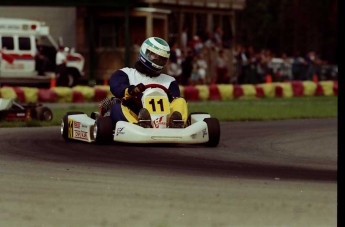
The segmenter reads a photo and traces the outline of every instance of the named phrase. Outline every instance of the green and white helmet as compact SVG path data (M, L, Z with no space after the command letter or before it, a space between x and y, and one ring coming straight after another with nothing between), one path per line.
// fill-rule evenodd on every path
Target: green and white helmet
M160 38L156 37L150 37L145 40L140 47L139 60L144 66L155 73L159 73L162 71L168 60L170 55L170 48L167 42L164 40Z

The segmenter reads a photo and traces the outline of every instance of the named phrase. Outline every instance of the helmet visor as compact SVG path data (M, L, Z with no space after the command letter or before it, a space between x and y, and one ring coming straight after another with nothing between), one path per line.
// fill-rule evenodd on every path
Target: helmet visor
M165 66L166 62L167 64L168 58L163 57L147 49L145 54L150 61L160 66Z

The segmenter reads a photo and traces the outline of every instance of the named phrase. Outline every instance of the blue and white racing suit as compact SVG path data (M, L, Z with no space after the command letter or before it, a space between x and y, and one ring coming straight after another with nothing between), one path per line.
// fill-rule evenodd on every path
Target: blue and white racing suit
M143 74L138 71L134 68L130 68L126 67L118 70L112 74L109 82L110 88L111 93L117 98L122 100L121 102L119 101L112 105L110 115L114 122L120 121L127 121L133 123L138 123L137 116L138 113L141 107L142 108L140 100L131 98L128 92L128 87L132 85L136 86L141 83L145 85L150 84L158 84L162 85L167 88L170 92L170 114L174 111L179 111L182 115L182 119L186 122L188 113L187 104L184 98L181 97L179 86L175 79L175 78L165 74L161 74L157 77L150 77Z

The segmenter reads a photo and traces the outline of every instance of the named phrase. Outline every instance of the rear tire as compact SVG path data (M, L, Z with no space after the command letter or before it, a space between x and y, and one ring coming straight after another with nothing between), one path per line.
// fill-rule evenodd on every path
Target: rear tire
M214 118L205 118L204 120L206 123L208 128L209 140L209 141L205 144L210 147L215 147L219 144L220 138L220 125L218 119Z
M94 128L95 132L94 131L94 136L96 143L100 144L104 144L109 143L113 140L113 130L114 128L113 123L111 117L107 116L108 117L101 117L96 120Z
M99 112L92 112L90 115L91 118L95 120L97 120L100 116Z

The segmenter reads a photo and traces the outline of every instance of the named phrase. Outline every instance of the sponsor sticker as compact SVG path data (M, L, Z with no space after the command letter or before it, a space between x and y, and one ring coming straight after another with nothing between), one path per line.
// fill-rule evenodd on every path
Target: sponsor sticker
M166 125L166 122L163 122L163 116L162 116L158 118L153 121L154 127L156 128L160 128L160 125Z
M207 130L206 128L202 130L203 136L203 138L208 135Z
M170 111L168 98L163 96L161 98L160 96L154 97L152 97L150 96L145 98L144 103L145 109L146 107L150 114L168 114Z
M74 133L75 138L77 138L87 140L87 137L88 133L86 132L81 131L77 130L75 130Z
M81 123L76 121L74 121L73 126L75 128L80 128Z
M81 127L80 127L82 131L88 131L88 126L83 124L81 124Z
M118 136L119 134L123 134L121 135L125 134L124 131L124 127L120 128L119 127L116 131L116 136Z
M74 131L73 127L74 123L73 125L73 120L72 119L68 119L68 138L73 138L73 131Z

